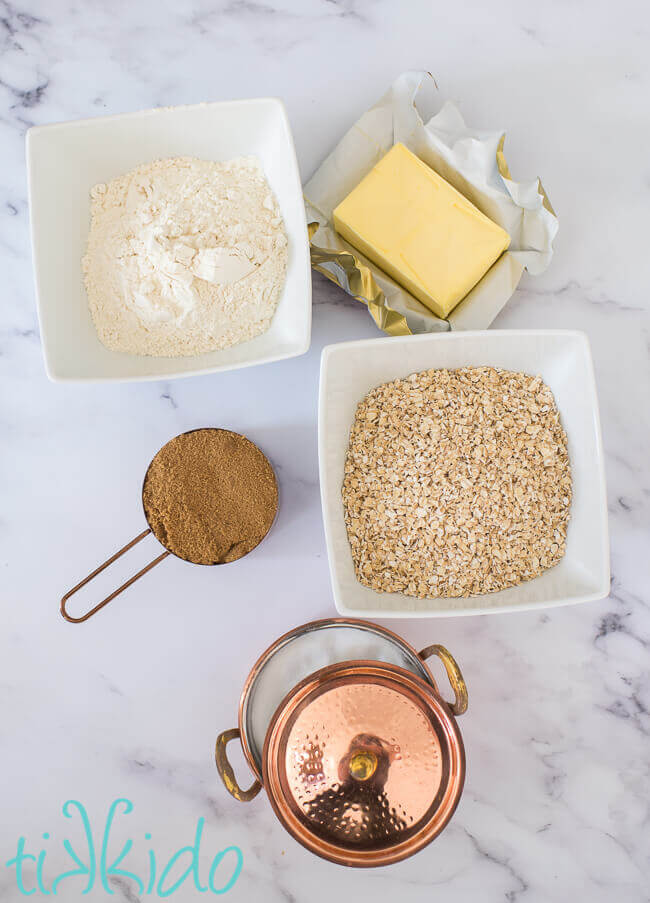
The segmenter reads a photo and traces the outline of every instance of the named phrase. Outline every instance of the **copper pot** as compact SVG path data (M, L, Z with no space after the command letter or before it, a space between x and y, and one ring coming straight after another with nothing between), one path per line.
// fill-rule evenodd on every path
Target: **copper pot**
M330 619L308 623L280 637L257 661L244 684L239 707L239 727L220 733L216 745L216 764L226 789L239 801L253 800L263 785L277 817L294 838L317 855L340 864L361 867L385 865L406 858L426 846L448 823L461 795L466 770L463 741L455 717L467 710L467 691L460 669L447 649L436 644L418 652L393 632L370 622L351 619ZM256 780L244 791L239 785L227 757L226 744L238 738ZM442 660L455 695L454 703L445 703L424 660L435 654Z

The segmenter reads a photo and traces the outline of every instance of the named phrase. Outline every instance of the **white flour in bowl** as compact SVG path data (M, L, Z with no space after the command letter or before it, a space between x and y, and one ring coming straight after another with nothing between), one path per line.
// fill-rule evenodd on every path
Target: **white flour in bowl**
M256 157L242 157L219 163L184 157L154 161L91 190L92 219L83 269L91 314L100 340L111 350L143 355L176 357L200 354L250 340L268 329L284 283L288 253L286 233L279 207Z

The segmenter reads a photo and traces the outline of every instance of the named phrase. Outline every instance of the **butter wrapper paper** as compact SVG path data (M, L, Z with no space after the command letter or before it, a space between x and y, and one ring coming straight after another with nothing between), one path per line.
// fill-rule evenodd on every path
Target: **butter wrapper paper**
M310 231L312 266L366 306L378 326L389 335L415 334L460 329L486 329L516 290L524 268L533 276L544 271L552 257L552 242L559 224L539 179L521 183L512 180L503 152L505 133L475 130L467 127L457 107L449 101L440 103L433 77L427 72L407 72L398 77L384 97L353 125L303 188ZM444 321L438 317L401 286L336 233L332 219L333 210L395 143L402 142L511 236L510 247ZM440 111L424 122L415 101L424 91L434 93Z

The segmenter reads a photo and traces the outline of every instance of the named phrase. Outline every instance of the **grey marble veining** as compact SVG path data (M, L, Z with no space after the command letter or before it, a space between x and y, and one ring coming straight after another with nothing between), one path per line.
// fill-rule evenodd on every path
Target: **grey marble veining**
M0 900L22 900L6 863L23 834L32 850L47 848L47 879L70 866L60 839L79 840L79 826L60 814L66 799L82 800L99 831L111 800L128 796L135 810L116 827L116 840L133 837L132 868L145 870L149 832L160 860L192 841L198 816L206 818L203 865L221 848L235 843L244 851L244 871L227 899L276 903L319 903L336 899L484 901L630 903L650 899L650 668L650 466L647 210L650 203L650 12L639 2L594 3L442 3L341 0L113 3L65 0L0 2L0 249L3 285L0 318L0 562L3 609L0 655L2 814L0 821ZM211 755L216 732L234 725L239 693L250 666L270 641L297 623L334 614L320 516L316 445L316 400L320 349L329 342L377 335L366 311L315 275L313 348L303 358L239 372L159 384L68 386L48 383L42 363L31 273L23 137L29 125L171 104L271 94L286 100L305 179L345 129L404 68L428 68L471 123L507 129L506 157L516 178L540 175L561 220L554 261L542 278L525 278L496 326L583 328L593 345L606 453L613 579L609 600L550 612L389 624L416 645L444 642L463 665L470 692L470 710L461 720L469 760L465 793L452 823L430 848L398 866L371 872L348 871L314 859L280 829L263 795L246 805L232 801L218 782ZM283 500L277 525L255 557L217 571L167 560L93 621L75 628L59 619L60 594L143 527L139 490L146 464L161 444L181 430L210 423L240 430L265 447L278 470ZM146 900L131 881L115 876L111 885L116 902ZM101 889L86 897L72 878L59 889L60 900L111 899ZM154 555L153 544L135 551L124 576ZM201 897L184 887L171 897L184 903Z

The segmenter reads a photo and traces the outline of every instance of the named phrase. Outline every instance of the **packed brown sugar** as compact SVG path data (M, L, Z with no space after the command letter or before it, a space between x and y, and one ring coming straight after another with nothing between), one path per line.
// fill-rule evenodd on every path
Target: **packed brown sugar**
M235 561L245 555L258 545L270 529L277 511L278 491L274 472L267 459L257 446L241 435L223 429L202 429L179 435L164 446L153 459L147 473L143 488L143 502L147 519L155 536L172 553L193 563L210 565Z

